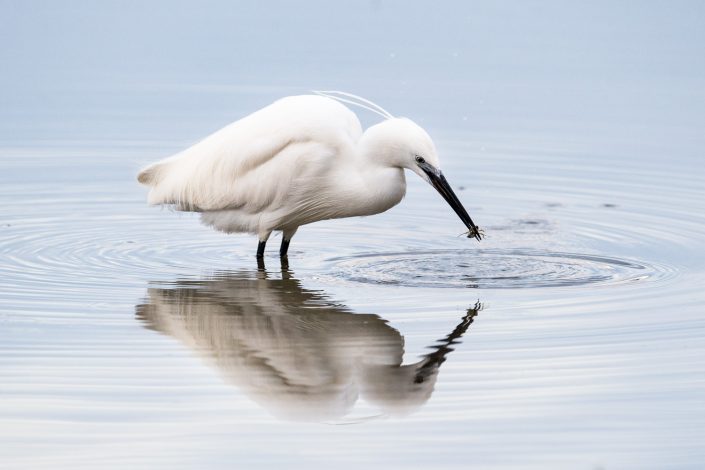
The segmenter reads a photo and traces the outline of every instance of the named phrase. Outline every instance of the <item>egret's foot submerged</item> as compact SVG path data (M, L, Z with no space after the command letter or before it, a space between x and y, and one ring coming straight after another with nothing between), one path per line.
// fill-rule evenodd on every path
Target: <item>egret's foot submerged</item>
M286 279L290 278L288 256L287 258L286 254L280 257L282 274L282 278ZM256 258L257 262L257 268L259 272L264 273L266 278L266 266L264 256L259 255L259 249L258 254Z

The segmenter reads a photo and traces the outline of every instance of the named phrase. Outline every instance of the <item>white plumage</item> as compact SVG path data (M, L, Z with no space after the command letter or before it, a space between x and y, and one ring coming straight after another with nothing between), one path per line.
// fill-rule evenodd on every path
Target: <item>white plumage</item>
M147 167L138 174L138 181L150 187L148 202L155 205L172 205L178 210L200 212L203 222L225 232L248 232L258 235L260 242L260 255L272 230L282 230L284 235L281 253L285 257L289 241L299 226L320 220L380 213L398 204L405 195L406 185L403 169L410 169L435 186L446 182L438 169L438 159L434 144L426 132L410 120L385 114L385 120L363 131L357 116L339 101L350 102L384 114L369 106L377 106L350 94L324 96L308 95L286 97L225 127L184 151Z

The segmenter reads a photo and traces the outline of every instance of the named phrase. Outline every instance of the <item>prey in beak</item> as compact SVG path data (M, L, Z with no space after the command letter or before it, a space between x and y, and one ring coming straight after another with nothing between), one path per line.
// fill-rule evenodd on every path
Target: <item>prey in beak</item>
M416 161L419 167L428 177L430 184L438 191L459 217L468 229L467 238L474 238L480 241L483 237L483 232L473 221L457 197L441 171L425 161L422 157L417 156Z

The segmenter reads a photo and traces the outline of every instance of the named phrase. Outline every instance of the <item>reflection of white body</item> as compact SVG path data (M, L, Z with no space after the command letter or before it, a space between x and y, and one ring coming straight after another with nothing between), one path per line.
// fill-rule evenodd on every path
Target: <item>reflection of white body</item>
M144 168L137 177L140 182L150 187L149 204L170 204L180 210L201 212L203 222L225 232L246 232L257 234L261 243L265 243L273 230L282 230L286 241L281 253L285 256L289 241L299 226L321 220L378 214L401 202L406 190L404 169L409 169L437 188L473 233L478 233L476 228L441 174L435 146L426 132L410 120L385 114L386 119L363 132L357 116L337 100L321 96L303 95L284 98L227 126L180 153Z
M339 418L348 414L360 395L389 414L409 413L427 401L434 388L438 368L446 352L431 354L416 364L402 365L403 337L378 316L369 314L353 314L317 293L302 289L297 280L255 278L242 274L201 281L185 281L170 289L149 288L147 302L137 307L138 316L151 328L175 337L201 354L211 359L227 380L238 386L252 398L277 416L286 419L319 421Z

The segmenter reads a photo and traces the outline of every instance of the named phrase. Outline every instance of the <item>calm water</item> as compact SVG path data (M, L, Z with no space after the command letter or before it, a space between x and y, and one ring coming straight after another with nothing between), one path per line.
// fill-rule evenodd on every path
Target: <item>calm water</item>
M343 10L338 23L328 25L325 3L305 14L277 4L271 43L256 34L258 26L272 28L254 4L244 8L244 30L231 31L228 4L214 3L210 13L185 4L152 29L156 6L140 16L114 5L80 10L89 18L113 18L99 28L90 22L73 29L75 10L44 4L41 10L3 6L15 18L2 53L14 67L3 79L0 149L0 468L585 468L700 468L705 456L705 292L705 169L703 165L705 102L701 58L703 9L695 4L620 11L607 3L580 10L561 9L561 4L538 3L529 8L455 5L433 10L375 1L364 8ZM362 93L426 126L436 141L447 177L487 238L480 243L462 237L463 226L434 190L411 174L407 198L390 212L369 218L322 222L301 229L292 243L289 266L280 266L273 239L265 267L257 267L253 237L220 235L200 225L196 216L146 207L145 192L133 178L141 165L169 154L280 96L321 86ZM284 21L296 13L305 27L289 52L304 55L304 69L276 47L295 28ZM442 34L408 42L395 36L429 23ZM356 46L318 41L333 32L357 41ZM259 40L252 48L224 47L252 34ZM124 44L114 39L128 23L134 30ZM183 32L165 44L158 32ZM347 62L330 54L346 51Z

